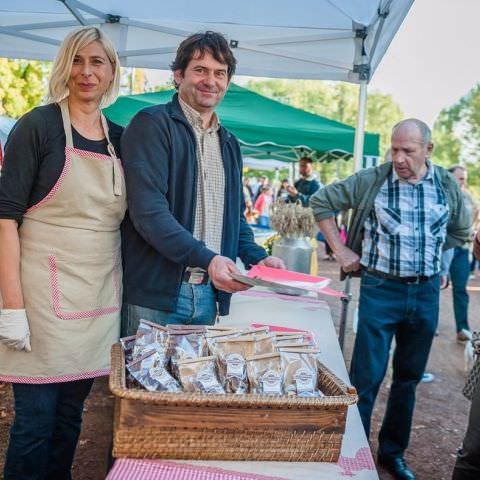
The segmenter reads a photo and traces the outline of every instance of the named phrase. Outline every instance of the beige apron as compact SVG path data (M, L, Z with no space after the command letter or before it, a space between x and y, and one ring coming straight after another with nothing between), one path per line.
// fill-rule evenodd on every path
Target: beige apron
M110 362L110 348L119 338L122 279L119 227L126 209L126 194L122 169L109 139L106 119L102 116L102 124L108 144L110 156L74 149L67 100L60 103L66 139L65 164L57 183L46 197L27 211L19 231L21 250L21 278L25 305L31 332L31 352L11 350L0 344L0 380L24 383L46 383L96 377L108 373Z

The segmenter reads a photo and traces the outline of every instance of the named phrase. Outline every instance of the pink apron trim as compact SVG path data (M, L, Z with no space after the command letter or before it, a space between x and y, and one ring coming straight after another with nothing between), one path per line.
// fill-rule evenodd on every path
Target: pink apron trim
M27 213L37 209L53 198L58 191L62 185L68 173L71 166L72 161L71 157L72 153L83 154L88 155L91 157L101 160L108 160L114 162L114 159L108 155L85 151L83 150L70 147L66 146L65 149L65 163L62 171L57 181L49 193L41 200L36 204L27 209ZM119 159L115 159L119 162L120 170L124 177L124 171L123 166Z
M76 374L69 374L60 376L44 377L32 377L18 376L0 375L0 381L12 383L35 384L42 384L59 383L80 380L95 378L103 376L108 376L110 372L110 368L105 368L97 371L80 373Z
M66 146L68 147L65 147L66 152L66 156L72 153L76 153L82 155L84 154L97 159L102 160L112 161L112 162L116 161L118 162L123 176L124 176L124 171L122 163L119 158L115 157L115 159L109 155L105 154L95 153L97 152L91 152L75 148L70 147Z
M118 276L118 270L117 265L118 261L117 257L114 261L115 262L113 278L116 301L116 305L108 307L104 307L91 310L72 312L63 312L60 303L60 291L58 285L58 281L56 259L56 255L49 255L50 287L51 285L53 308L56 316L61 319L66 320L74 320L79 319L92 318L117 312L120 310L120 284Z
M68 173L71 166L71 158L67 152L64 166L60 175L57 181L51 190L44 198L34 205L30 207L27 211L27 213L37 209L42 206L54 197L62 185Z

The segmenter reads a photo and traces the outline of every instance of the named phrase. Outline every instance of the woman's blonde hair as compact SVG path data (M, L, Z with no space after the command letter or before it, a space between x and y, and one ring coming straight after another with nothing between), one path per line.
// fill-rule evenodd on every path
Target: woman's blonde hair
M114 68L114 77L103 97L100 104L101 108L105 108L114 102L118 95L120 80L120 62L114 46L102 31L95 27L85 27L72 32L64 39L56 56L49 81L48 90L48 103L57 103L69 96L68 82L69 82L73 61L79 50L85 47L94 41L98 41L103 47L110 62Z

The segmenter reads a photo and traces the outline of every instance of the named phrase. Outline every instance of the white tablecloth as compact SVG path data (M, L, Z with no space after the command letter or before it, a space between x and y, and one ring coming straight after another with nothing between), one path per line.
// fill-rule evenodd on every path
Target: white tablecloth
M357 407L349 407L341 454L338 463L243 462L223 461L167 461L142 461L125 459L117 460L107 479L151 480L156 478L164 480L213 479L245 480L266 479L303 480L347 478L358 480L379 480L362 425ZM350 383L327 303L312 297L292 297L254 289L240 294L234 295L230 315L221 319L221 325L238 326L244 327L246 324L259 323L312 331L321 350L320 357L321 361L345 382Z

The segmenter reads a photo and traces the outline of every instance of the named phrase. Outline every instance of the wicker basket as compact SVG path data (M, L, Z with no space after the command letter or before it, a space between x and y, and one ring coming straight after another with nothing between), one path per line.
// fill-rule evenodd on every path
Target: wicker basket
M297 461L334 462L338 460L349 405L356 403L357 397L355 389L347 386L323 365L319 365L319 387L328 396L319 398L275 397L256 395L216 395L150 392L139 389L127 389L125 382L125 363L123 351L119 343L112 347L112 368L110 376L110 388L116 398L115 409L113 457L210 460Z

